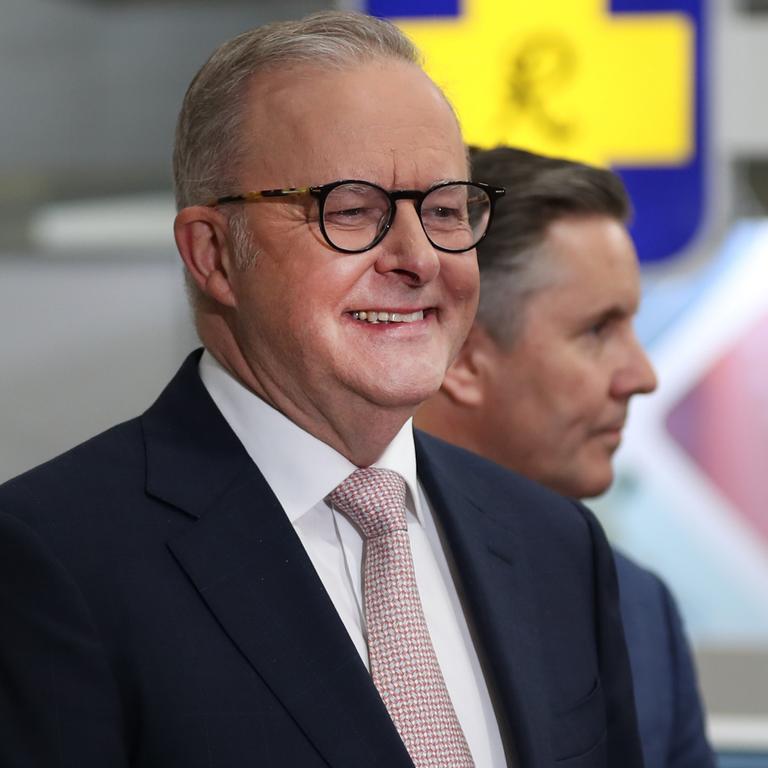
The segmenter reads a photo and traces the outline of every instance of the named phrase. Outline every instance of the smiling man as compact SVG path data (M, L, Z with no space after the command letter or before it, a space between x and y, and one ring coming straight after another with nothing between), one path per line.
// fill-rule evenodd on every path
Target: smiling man
M0 488L0 711L4 727L0 756L2 766L237 768L248 766L451 768L641 766L630 674L621 628L613 563L602 532L587 510L465 452L413 432L410 419L417 405L436 391L473 321L479 286L475 247L488 229L499 188L470 181L460 132L450 105L421 69L409 40L386 22L354 14L330 12L252 30L220 46L192 82L179 117L174 162L178 207L175 230L203 351L194 352L149 411Z
M591 497L606 491L613 479L612 458L620 443L631 397L655 390L656 376L632 329L640 298L639 266L626 224L631 208L620 178L608 170L501 146L472 154L473 173L506 187L506 195L497 208L494 231L478 246L482 289L477 319L441 390L422 407L416 418L419 427L489 458L570 497ZM646 768L709 768L714 762L706 737L693 663L673 597L659 578L617 552L615 556L621 595L621 607L635 684L636 702Z

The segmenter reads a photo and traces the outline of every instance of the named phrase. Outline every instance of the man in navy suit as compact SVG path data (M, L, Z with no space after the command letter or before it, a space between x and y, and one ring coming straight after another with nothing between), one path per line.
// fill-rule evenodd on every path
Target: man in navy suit
M474 318L479 290L475 246L488 228L494 202L504 190L471 182L456 118L443 95L422 71L410 42L389 23L355 14L329 12L249 31L220 46L194 79L182 105L173 159L179 212L174 228L203 349L191 355L150 410L0 487L0 763L5 768L239 768L243 766L477 768L639 768L642 762L613 561L601 529L586 509L464 451L412 431L411 416L417 405L438 389ZM376 540L335 498L362 477L385 478L398 492L379 506L380 486L364 491L399 527ZM374 550L392 557L371 574ZM415 636L419 658L402 653ZM381 624L392 609L408 619Z
M610 171L511 148L501 147L472 154L473 174L507 188L497 208L494 229L478 247L481 276L481 294L477 320L441 389L417 414L417 425L451 442L470 449L570 497L585 498L604 492L613 480L612 456L619 443L631 396L655 389L655 374L631 327L639 299L639 277L636 253L625 227L631 208L621 180ZM701 768L714 765L706 737L692 659L673 597L659 578L616 551L622 613L634 679L637 710L646 768Z

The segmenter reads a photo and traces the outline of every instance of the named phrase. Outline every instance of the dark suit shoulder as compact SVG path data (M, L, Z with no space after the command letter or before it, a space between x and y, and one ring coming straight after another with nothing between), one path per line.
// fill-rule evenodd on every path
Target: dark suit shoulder
M674 597L665 582L656 574L638 564L619 551L613 550L620 591L620 604L633 675L639 724L647 768L688 768L713 766L713 758L705 734L703 710L698 690L693 659Z
M112 428L72 448L58 456L0 485L0 511L38 517L53 506L62 507L84 497L92 499L102 494L124 490L128 478L135 484L137 473L144 473L144 450L140 424L137 418Z
M484 513L493 516L498 524L518 524L522 521L536 529L555 531L566 537L578 533L585 534L585 518L592 520L592 513L579 502L565 497L530 479L471 452L416 430L417 453L426 459L430 470L456 492L461 493Z
M21 517L30 525L55 530L66 524L70 529L72 539L81 534L86 541L90 535L89 524L120 525L122 520L130 522L149 501L147 491L151 481L148 456L161 456L190 441L187 434L196 432L200 455L204 456L212 444L215 455L214 428L227 432L219 423L223 421L207 395L197 375L198 351L189 356L181 368L156 401L143 415L117 425L26 472L0 486L0 512ZM183 481L196 473L204 458L191 470L189 455L185 454L174 469ZM233 463L228 453L223 461Z
M664 582L656 573L632 560L619 550L614 548L614 559L621 592L628 599L634 601L640 600L653 602L660 606L671 597L668 589Z
M7 520L16 520L38 539L40 550L61 566L82 592L89 605L109 606L116 584L138 561L152 559L160 562L165 556L165 539L184 525L186 518L183 514L148 496L146 492L146 460L141 425L138 420L132 420L111 429L0 486L0 514ZM17 528L9 524L4 536Z
M687 648L682 628L682 621L676 601L670 589L661 577L651 570L639 564L614 548L613 552L620 592L621 607L625 623L630 627L635 624L642 628L646 640L652 632L661 652L675 650L681 643Z

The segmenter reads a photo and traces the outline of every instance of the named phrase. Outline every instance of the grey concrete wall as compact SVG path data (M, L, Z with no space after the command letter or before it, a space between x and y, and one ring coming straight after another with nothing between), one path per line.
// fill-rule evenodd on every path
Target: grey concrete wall
M110 0L0 0L0 179L11 179L44 189L48 185L101 186L106 173L116 174L115 188L121 188L119 179L134 184L143 178L166 180L173 127L185 86L216 45L244 29L276 18L290 18L333 5L326 0L260 0L256 2L193 2Z
M0 482L50 458L94 434L143 411L153 401L195 341L183 291L180 267L172 253L156 260L134 260L127 254L119 260L93 260L9 258L0 259Z
M49 199L108 196L127 191L170 188L170 157L176 113L188 81L218 43L244 29L272 19L297 17L333 4L318 0L282 0L195 2L116 0L0 0L0 228L24 227L37 206ZM0 482L121 420L136 414L150 404L195 341L188 315L177 257L164 244L142 252L108 249L60 253L0 252Z

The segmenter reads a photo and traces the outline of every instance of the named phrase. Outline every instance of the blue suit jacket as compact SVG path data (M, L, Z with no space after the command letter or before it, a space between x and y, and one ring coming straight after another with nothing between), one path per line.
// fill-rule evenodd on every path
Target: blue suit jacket
M0 764L5 768L260 768L411 768L410 760L358 654L281 506L202 386L194 354L147 413L0 487ZM435 510L494 700L505 744L520 768L641 768L628 660L622 634L612 553L589 511L469 454L424 436L417 436L417 470Z
M705 735L703 712L697 687L694 666L679 614L673 598L665 584L654 574L636 564L617 551L615 556L620 592L620 603L634 681L638 720L646 768L709 768L716 765Z

